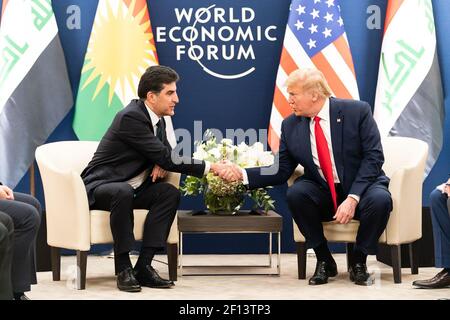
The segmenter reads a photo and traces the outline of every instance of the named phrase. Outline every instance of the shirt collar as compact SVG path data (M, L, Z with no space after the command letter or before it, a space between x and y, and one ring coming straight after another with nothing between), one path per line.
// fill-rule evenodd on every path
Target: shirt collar
M316 115L321 119L327 121L325 122L329 122L330 120L330 114L329 109L330 111L330 105L329 98L326 98L323 106L319 113Z
M157 126L156 125L160 119L160 117L159 117L152 111L150 107L149 108L147 104L144 100L144 103L148 112L150 116L151 120L153 126Z

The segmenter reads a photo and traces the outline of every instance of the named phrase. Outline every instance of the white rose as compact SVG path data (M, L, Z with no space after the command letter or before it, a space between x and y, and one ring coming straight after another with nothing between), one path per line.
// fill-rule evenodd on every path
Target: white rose
M238 154L242 154L248 151L249 147L245 142L241 142L238 146L237 148L238 152Z
M252 149L256 151L263 152L264 152L264 145L260 142L255 142L257 143L253 144Z
M273 164L274 162L274 155L270 152L265 152L261 154L260 155L258 161L261 166L268 166Z
M202 148L198 147L196 152L193 153L193 158L199 160L203 160L207 158L208 157L208 153Z
M208 151L208 155L212 156L213 157L217 160L220 160L221 158L221 154L219 148L214 148Z
M225 144L229 146L232 146L233 145L233 141L230 139L223 138L221 141L221 144Z
M256 167L258 162L258 155L254 153L247 153L247 155L246 159L247 165L246 167Z

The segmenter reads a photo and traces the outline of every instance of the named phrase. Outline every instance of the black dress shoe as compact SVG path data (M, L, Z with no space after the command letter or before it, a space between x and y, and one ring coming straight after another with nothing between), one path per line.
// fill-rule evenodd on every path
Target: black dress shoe
M350 280L356 284L359 285L365 286L369 286L373 284L374 282L374 278L368 273L366 264L364 263L356 263L349 268Z
M316 268L314 274L309 280L309 285L319 285L327 283L329 277L333 277L337 275L338 274L337 270L337 266L335 262L328 263L324 261L317 261L316 266Z
M30 300L30 298L29 298L23 293L18 294L14 293L14 300Z
M119 273L117 277L117 286L119 290L127 292L137 292L141 291L141 287L135 276L133 269L129 267L124 270L120 272Z
M450 286L450 272L444 269L432 278L431 279L421 280L417 280L413 282L413 286L415 286L419 288L430 289L438 288L442 288Z
M135 269L136 278L139 282L141 286L144 286L154 288L169 288L175 285L173 281L168 280L161 278L154 268L149 265L145 265L144 267L136 268Z

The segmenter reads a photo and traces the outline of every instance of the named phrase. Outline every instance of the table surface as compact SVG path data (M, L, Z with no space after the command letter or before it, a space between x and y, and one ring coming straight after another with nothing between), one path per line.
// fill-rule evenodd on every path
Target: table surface
M271 210L266 213L268 214L253 214L253 212L249 210L240 211L234 215L219 215L208 212L201 214L192 214L194 213L198 213L198 211L179 210L177 213L178 217L178 228L180 232L221 232L225 233L234 232L282 232L282 217L277 213Z

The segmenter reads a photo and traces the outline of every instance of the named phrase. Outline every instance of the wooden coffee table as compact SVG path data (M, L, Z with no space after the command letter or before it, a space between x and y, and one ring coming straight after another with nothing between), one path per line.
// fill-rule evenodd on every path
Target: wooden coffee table
M268 211L267 214L254 214L250 211L240 211L234 215L229 216L210 214L212 213L200 214L196 214L192 211L179 210L177 213L180 244L180 254L179 258L180 268L180 275L247 275L251 274L258 275L280 275L280 266L282 219L280 215L273 211ZM267 233L269 236L269 251L268 249L269 260L268 264L255 266L251 265L232 265L228 266L220 265L209 266L195 265L183 266L183 233ZM190 267L261 267L273 269L272 248L272 234L277 233L277 253L276 272L262 273L183 273L183 268Z

